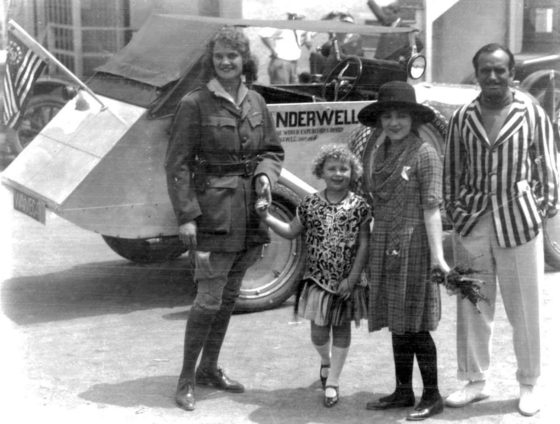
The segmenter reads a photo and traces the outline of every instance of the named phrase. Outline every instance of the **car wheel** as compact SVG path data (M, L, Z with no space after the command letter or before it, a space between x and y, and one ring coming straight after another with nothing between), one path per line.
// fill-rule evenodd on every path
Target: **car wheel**
M557 148L560 151L560 120L558 116L560 112L560 72L553 70L541 70L532 73L522 81L521 87L534 96L539 103L548 113L552 121L556 123L556 130L555 137ZM557 216L547 221L543 227L544 241L545 260L548 265L560 271L560 218L557 214ZM547 96L547 89L552 75L553 79L554 89L553 97ZM553 103L549 102L551 98L555 99Z
M539 103L545 110L556 127L555 137L557 149L560 150L560 72L555 70L541 70L532 73L525 78L521 83L520 87L530 93ZM553 89L553 93L546 93L552 76Z
M254 312L273 308L279 306L293 294L296 284L300 280L305 263L304 252L304 244L301 236L291 240L285 239L271 232L271 242L263 247L260 259L256 264L249 268L243 280L239 297L236 304L235 312ZM290 222L295 216L297 205L300 199L293 191L281 185L276 185L273 190L272 204L270 210L272 214L286 222Z
M145 264L157 262L161 262L175 259L182 255L186 250L183 244L178 237L161 237L146 239L129 239L103 235L104 240L113 251L122 257L136 263Z
M27 104L21 120L17 128L17 140L14 146L19 154L35 137L52 118L60 111L67 101L55 94L41 94L32 97Z

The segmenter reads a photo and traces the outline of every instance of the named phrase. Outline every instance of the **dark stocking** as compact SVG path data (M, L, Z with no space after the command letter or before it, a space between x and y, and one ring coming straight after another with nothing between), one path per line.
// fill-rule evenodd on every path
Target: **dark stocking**
M395 367L396 381L396 389L393 394L380 399L380 401L389 402L395 398L408 397L412 395L412 379L414 355L414 351L412 350L411 339L408 334L402 335L398 335L392 332L392 342Z
M437 364L437 352L435 344L432 337L429 332L420 332L414 334L414 341L413 345L423 382L424 389L422 397L422 400L431 401L440 397L438 387Z

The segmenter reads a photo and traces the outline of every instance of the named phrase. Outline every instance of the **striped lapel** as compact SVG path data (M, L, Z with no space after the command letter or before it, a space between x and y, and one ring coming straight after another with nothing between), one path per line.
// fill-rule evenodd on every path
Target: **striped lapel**
M489 148L490 143L483 125L482 121L480 105L478 99L477 99L468 106L465 112L465 121L467 126L471 133L473 133L474 138L483 141Z
M497 146L503 143L512 137L519 129L525 122L524 118L526 110L523 103L517 99L515 97L510 110L510 111L499 133L494 145Z

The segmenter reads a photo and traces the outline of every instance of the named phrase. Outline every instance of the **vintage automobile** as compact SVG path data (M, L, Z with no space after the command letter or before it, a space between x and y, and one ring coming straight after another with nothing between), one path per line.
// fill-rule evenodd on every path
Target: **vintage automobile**
M296 206L301 197L316 190L316 182L311 175L309 159L321 145L332 142L347 143L363 158L366 174L363 185L366 189L371 183L367 177L373 159L374 145L383 136L379 131L361 126L357 119L358 110L375 99L379 86L388 81L421 78L425 67L426 59L415 51L414 30L407 28L393 28L318 21L272 21L238 20L179 15L153 15L127 45L96 72L87 83L96 96L81 91L61 108L2 174L2 182L13 191L14 208L45 224L48 210L83 228L100 234L111 249L128 260L143 263L173 260L186 252L178 239L176 222L167 193L163 166L171 117L180 98L199 83L200 60L206 42L213 33L225 24L247 27L274 27L327 33L348 31L366 37L381 34L407 34L411 47L409 56L398 61L351 56L340 56L336 65L316 82L277 86L253 83L253 88L262 94L268 104L287 154L280 181L273 190L273 212L287 221L294 216ZM250 269L245 277L237 307L238 311L256 311L278 306L292 294L294 284L300 277L305 261L301 239L287 240L273 235L271 243L263 248L261 260ZM437 112L434 121L421 127L421 135L442 154L447 121L454 109L477 96L477 88L472 85L442 85L419 83L414 85L419 99ZM560 267L560 250L556 242L558 233L547 228L547 258L552 265Z

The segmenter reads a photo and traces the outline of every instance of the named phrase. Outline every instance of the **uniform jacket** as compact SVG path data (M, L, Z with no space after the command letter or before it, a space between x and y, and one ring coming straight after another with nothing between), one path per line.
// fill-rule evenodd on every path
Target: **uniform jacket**
M521 245L534 238L538 233L542 217L554 214L557 208L559 187L557 157L552 126L544 110L519 92L514 92L514 99L509 113L494 143L490 144L482 122L479 98L457 110L450 121L447 139L444 169L444 192L447 213L458 233L463 236L468 235L480 216L485 213L492 213L497 239L500 246L509 247Z
M166 158L166 169L168 190L179 225L193 220L197 221L197 244L200 251L238 252L252 245L269 242L268 230L254 211L255 194L254 189L254 176L265 173L273 186L280 175L284 152L276 133L274 125L263 98L257 93L242 86L245 95L238 106L218 93L209 89L210 84L187 94L180 102L171 129L171 135ZM195 186L194 174L198 163L204 159L209 165L238 163L258 155L261 159L252 176L247 177L236 175L208 175L204 180L203 188Z

